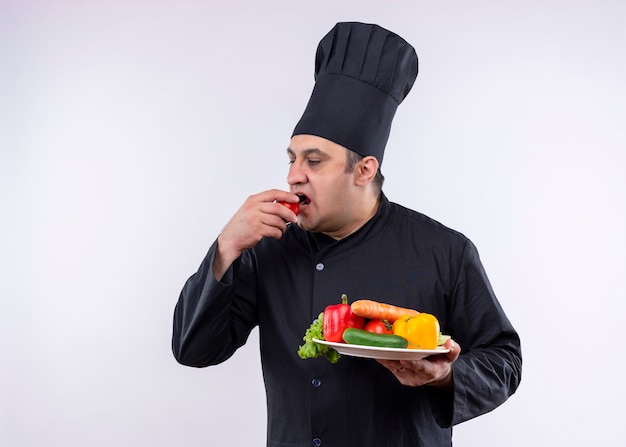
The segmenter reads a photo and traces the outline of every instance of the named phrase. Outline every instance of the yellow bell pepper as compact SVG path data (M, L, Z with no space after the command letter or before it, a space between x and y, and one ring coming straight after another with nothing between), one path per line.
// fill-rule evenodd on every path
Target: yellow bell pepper
M409 315L404 315L394 322L392 328L393 333L402 337L408 341L408 348L419 349L434 349L438 346L440 331L440 325L437 319L434 315L426 313L419 313L421 314L411 316Z

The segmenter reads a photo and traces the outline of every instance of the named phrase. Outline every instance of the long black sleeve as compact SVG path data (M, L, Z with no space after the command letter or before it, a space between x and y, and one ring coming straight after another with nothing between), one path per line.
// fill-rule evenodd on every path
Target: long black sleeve
M215 279L212 268L217 245L217 240L212 246L196 273L188 279L182 290L174 312L172 346L174 356L179 363L189 366L203 367L220 363L231 357L235 351L245 343L252 329L256 324L256 312L253 301L238 296L234 278L238 271L241 258L237 259L230 267L220 282Z

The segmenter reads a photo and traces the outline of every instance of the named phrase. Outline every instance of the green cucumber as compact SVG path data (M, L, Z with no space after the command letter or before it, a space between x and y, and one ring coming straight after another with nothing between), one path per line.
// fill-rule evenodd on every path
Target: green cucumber
M383 334L370 332L360 329L352 328L348 328L344 330L342 337L345 342L351 344L379 347L392 348L406 348L408 344L407 340L398 335L392 334Z

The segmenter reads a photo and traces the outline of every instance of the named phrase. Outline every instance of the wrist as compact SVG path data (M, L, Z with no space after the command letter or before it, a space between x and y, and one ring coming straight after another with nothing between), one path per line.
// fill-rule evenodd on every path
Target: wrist
M222 235L219 235L217 241L217 246L214 258L213 259L213 273L216 280L221 281L224 275L232 263L241 254L230 248L228 243L222 240Z
M448 373L444 376L429 383L426 385L449 391L453 391L454 386L452 370L450 369Z

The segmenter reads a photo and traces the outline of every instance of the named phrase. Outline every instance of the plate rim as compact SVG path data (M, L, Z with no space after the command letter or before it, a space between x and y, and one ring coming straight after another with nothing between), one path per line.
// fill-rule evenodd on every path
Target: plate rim
M342 348L344 347L373 351L396 353L434 354L445 354L450 352L451 349L440 346L434 349L418 349L400 348L382 347L344 343L332 342L315 338L311 340L316 343L329 346L335 348Z

